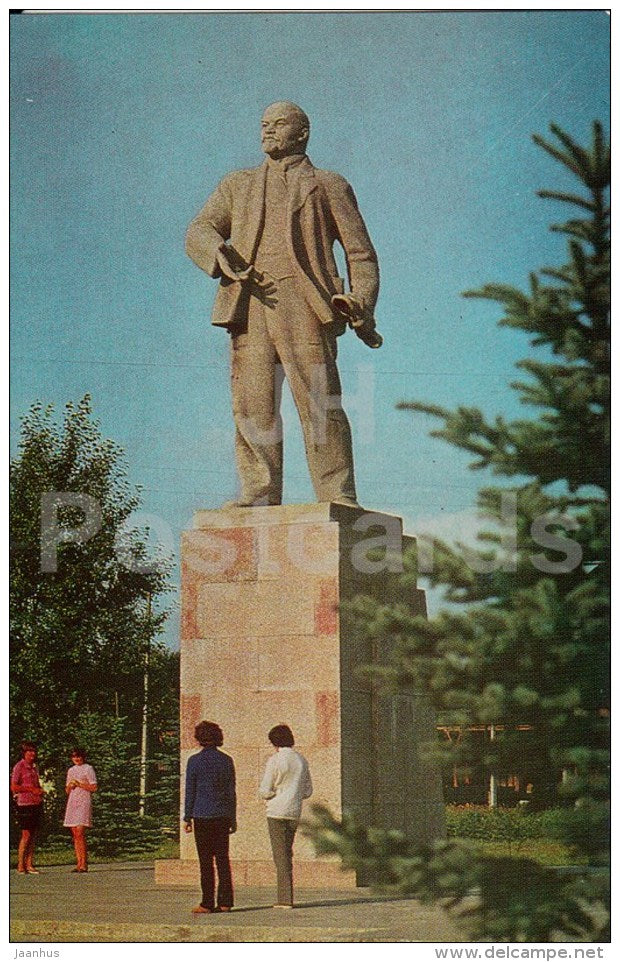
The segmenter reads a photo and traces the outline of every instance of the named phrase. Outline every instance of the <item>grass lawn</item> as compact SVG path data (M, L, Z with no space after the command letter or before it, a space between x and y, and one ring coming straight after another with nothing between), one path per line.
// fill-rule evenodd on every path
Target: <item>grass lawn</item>
M99 855L89 852L89 862L93 864L117 861L153 861L157 859L172 859L179 858L179 844L176 840L166 839L157 848L146 852L126 854L117 856ZM65 845L43 842L35 849L35 864L41 866L66 865L75 863L75 857L70 837ZM10 864L13 868L17 866L17 849L10 849Z
M554 839L537 838L513 842L480 841L478 845L482 853L489 856L524 858L530 859L546 866L560 866L586 864L585 857L577 857L562 843Z
M478 842L479 849L484 855L503 857L528 858L547 866L560 866L584 864L584 859L576 858L561 842L550 839L531 839L511 843L484 841ZM115 861L153 861L157 859L179 859L179 843L172 839L165 839L158 848L147 852L126 854L114 857L94 854L89 855L89 861L94 864ZM35 863L41 866L73 864L75 855L69 838L66 845L60 845L56 842L38 846L35 853ZM17 865L17 852L13 848L10 853L11 868Z

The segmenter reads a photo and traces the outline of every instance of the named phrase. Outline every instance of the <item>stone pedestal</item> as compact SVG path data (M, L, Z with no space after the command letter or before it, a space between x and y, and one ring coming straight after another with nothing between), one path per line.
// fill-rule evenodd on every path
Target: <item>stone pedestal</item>
M383 660L387 654L358 636L350 618L339 609L341 603L363 592L381 601L406 603L413 612L425 614L424 592L398 584L402 551L408 544L399 518L328 503L196 512L193 529L183 533L181 549L181 765L183 775L188 756L197 749L192 732L200 719L216 720L225 733L224 749L234 757L237 774L239 829L230 841L235 884L275 884L264 804L256 792L272 748L266 734L273 725L284 722L292 727L299 750L308 758L315 792L303 811L309 816L312 802L326 804L336 815L348 808L366 823L401 828L414 837L428 839L444 835L440 777L419 755L419 743L434 737L433 715L413 696L380 697L372 681L357 672L360 666ZM340 872L339 863L316 858L311 843L298 833L295 843L295 881L297 887L355 886L354 874ZM198 882L198 869L193 836L181 833L181 860L157 862L156 879L163 882Z

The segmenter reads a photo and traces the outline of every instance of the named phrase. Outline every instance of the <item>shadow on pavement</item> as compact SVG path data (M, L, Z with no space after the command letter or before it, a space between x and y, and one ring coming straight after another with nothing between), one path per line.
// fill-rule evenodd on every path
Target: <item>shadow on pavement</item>
M409 901L405 896L368 896L366 897L338 898L296 902L292 910L296 915L300 910L314 908L325 908L343 906L343 907L364 904L389 903L399 901ZM273 910L281 914L284 919L288 916L285 910L276 909L272 902L264 905L238 906L233 907L233 913Z

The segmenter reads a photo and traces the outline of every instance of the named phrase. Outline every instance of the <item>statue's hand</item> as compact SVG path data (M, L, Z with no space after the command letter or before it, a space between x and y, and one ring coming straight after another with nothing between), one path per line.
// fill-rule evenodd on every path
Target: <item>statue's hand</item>
M351 327L360 327L364 322L362 305L354 295L350 294L338 294L331 297L331 301L334 312L340 319L348 322Z
M375 321L372 315L365 315L362 303L352 294L339 294L333 296L331 300L334 313L339 320L344 321L352 328L357 336L368 346L374 349L381 347L383 339L376 329Z
M218 265L222 274L233 281L240 282L245 282L251 278L254 270L252 265L245 269L241 270L234 267L226 248L220 248L217 252L216 257Z

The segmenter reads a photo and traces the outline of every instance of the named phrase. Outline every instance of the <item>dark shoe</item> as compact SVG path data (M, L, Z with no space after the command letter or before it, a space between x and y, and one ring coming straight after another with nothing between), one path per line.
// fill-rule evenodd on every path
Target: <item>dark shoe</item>
M207 908L203 907L202 905L198 905L191 910L192 914L213 914L215 911L215 909Z

